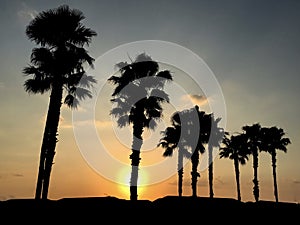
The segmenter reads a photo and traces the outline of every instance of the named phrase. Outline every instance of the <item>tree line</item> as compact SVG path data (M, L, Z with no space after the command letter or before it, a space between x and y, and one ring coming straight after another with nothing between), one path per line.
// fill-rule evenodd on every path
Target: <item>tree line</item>
M86 27L81 21L86 18L79 9L70 9L68 5L63 5L53 9L42 11L32 20L26 28L26 36L38 46L32 49L29 65L24 68L22 73L31 77L25 81L24 86L26 92L36 94L43 94L50 91L49 103L40 152L40 158L36 186L35 199L47 199L51 173L58 136L59 119L62 104L66 104L72 109L76 109L81 100L92 97L90 89L97 81L94 77L87 74L85 68L86 64L93 68L94 58L89 55L86 48L97 34L94 30ZM284 137L285 133L282 128L272 127L262 127L259 123L242 127L242 131L236 135L231 134L219 126L220 118L215 118L214 114L201 111L197 105L191 109L175 112L171 117L171 126L161 133L162 137L157 145L164 148L163 157L172 156L174 151L178 151L178 195L182 197L183 163L183 157L190 158L192 165L191 178L192 196L197 196L197 182L200 175L197 170L200 155L208 150L209 192L213 199L213 148L219 148L219 157L233 159L236 176L237 192L237 199L241 201L239 178L239 165L245 163L252 155L254 172L253 185L253 193L256 201L259 201L259 189L257 172L258 162L258 155L260 151L265 151L271 154L272 160L275 199L278 203L278 194L276 172L276 150L287 151L286 146L290 143L289 139ZM140 152L143 142L142 135L145 129L155 129L163 114L163 104L170 102L169 96L164 90L165 84L174 80L169 70L160 70L158 62L154 61L148 54L142 53L129 63L125 61L116 64L119 74L109 77L108 82L115 86L111 100L113 107L110 114L116 118L119 127L132 125L133 135L130 158L131 162L130 199L134 201L138 199L137 191L138 171L141 158Z
M199 155L208 150L208 163L209 195L212 199L214 195L213 190L213 163L212 154L213 148L219 148L219 158L227 158L233 160L234 165L235 177L237 192L237 200L241 201L240 177L239 166L245 164L252 155L253 167L253 194L256 202L259 201L258 161L259 152L265 151L271 155L273 179L273 185L275 200L278 203L278 193L276 167L276 162L277 150L287 152L287 145L291 143L289 138L285 137L285 133L283 129L276 126L268 127L264 127L257 123L243 126L241 132L235 132L232 134L217 126L221 118L214 118L213 113L208 114L203 111L199 111L199 107L197 105L191 109L175 112L171 118L171 126L166 128L162 133L163 135L158 145L165 149L163 156L172 156L174 151L178 150L178 195L182 196L183 157L190 159L192 165L191 178L192 196L197 197L197 179L200 175L197 170L199 161ZM195 131L199 129L197 137L193 136L191 131ZM191 139L197 140L197 142L191 141Z

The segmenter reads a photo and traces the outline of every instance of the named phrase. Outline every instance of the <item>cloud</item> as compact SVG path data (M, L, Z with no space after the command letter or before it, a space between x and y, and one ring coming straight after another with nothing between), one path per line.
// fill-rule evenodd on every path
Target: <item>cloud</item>
M101 129L111 127L113 126L113 122L109 120L94 120L96 121L90 120L84 120L80 121L75 121L72 123L76 126L81 126L79 127L87 126L91 126L95 125L97 128Z
M60 122L59 120L60 125L59 123L60 128L64 129L68 129L73 128L72 122L71 124L69 121L65 120L63 116L60 116Z
M293 180L293 182L292 180L293 184L300 184L300 180Z
M102 120L104 121L100 120L96 120L95 123L95 124L97 128L102 128L111 127L113 126L113 122L108 120Z
M202 106L207 104L208 102L208 98L206 96L195 94L189 94L187 95L183 95L181 98L182 101L187 102L191 102L195 105Z
M11 179L13 177L18 177L16 178L23 177L24 177L24 174L18 173L4 173L6 174L2 174L0 175L0 179Z
M24 175L23 174L15 173L13 174L12 175L12 176L17 177L24 177Z
M17 13L17 15L22 21L26 22L26 23L30 21L36 17L38 13L37 11L27 6L27 4L23 2L22 5L22 9L20 9Z

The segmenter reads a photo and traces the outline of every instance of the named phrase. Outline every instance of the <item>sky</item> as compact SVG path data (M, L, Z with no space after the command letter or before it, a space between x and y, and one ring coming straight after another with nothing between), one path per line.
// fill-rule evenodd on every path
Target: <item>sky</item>
M42 95L31 95L25 92L23 85L26 79L21 71L30 61L31 50L37 46L26 37L25 30L27 25L39 12L67 4L72 8L81 10L85 16L84 25L96 31L97 35L86 49L95 60L95 69L87 69L90 74L96 76L98 83L93 90L94 98L81 103L81 107L73 112L65 106L62 107L59 129L59 135L49 189L49 199L57 199L71 197L110 196L129 199L128 179L130 175L129 158L132 135L130 128L119 129L109 114L112 106L109 101L113 88L106 80L114 72L114 64L120 61L129 61L144 49L160 62L160 68L172 71L174 83L165 88L170 97L170 104L166 104L162 123L153 131L145 131L141 156L139 199L153 200L168 195L177 195L176 153L171 159L162 157L163 150L155 147L161 131L168 125L170 116L176 110L183 109L198 103L203 110L211 110L220 115L223 127L230 133L241 132L241 126L257 123L267 127L272 126L283 128L291 142L286 153L277 151L277 176L280 202L300 202L299 125L300 107L299 103L300 91L299 87L300 55L300 2L295 0L264 1L254 0L142 1L122 1L118 0L102 1L11 1L5 0L0 2L0 23L2 31L0 37L0 144L0 200L34 197L41 143L49 98L49 93ZM236 198L233 162L228 159L220 159L217 155L214 159L214 197ZM271 159L269 154L263 152L259 154L259 165L260 199L274 201ZM252 190L253 169L251 156L246 165L240 166L241 178L241 192L243 201L254 201ZM199 168L201 175L198 181L198 196L208 196L208 174L203 157L200 161L205 165ZM183 195L191 195L190 165L187 160L185 165ZM93 129L91 135L84 129ZM192 64L194 58L199 64Z

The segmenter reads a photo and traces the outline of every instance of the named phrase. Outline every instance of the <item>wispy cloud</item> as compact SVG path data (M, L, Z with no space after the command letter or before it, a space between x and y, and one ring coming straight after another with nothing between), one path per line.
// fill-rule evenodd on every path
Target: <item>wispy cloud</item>
M21 6L21 8L17 13L18 18L27 23L33 19L35 18L38 13L37 11L31 8L25 3L23 2Z
M189 94L187 95L183 95L181 98L182 101L187 102L191 102L195 105L202 106L207 104L208 102L208 98L206 96L195 94Z
M24 177L24 175L19 173L15 173L13 174L12 175L12 176L17 177Z
M24 174L18 173L4 173L6 174L2 174L0 175L0 179L9 179L13 177L18 177L16 178L23 177L24 177Z
M111 127L113 126L113 122L109 120L94 120L96 121L90 120L84 120L82 121L75 121L73 122L75 126L81 126L79 127L88 126L95 125L96 127L100 129Z
M300 184L300 180L293 180L293 182L292 180L293 184Z
M112 127L113 126L113 122L108 120L104 121L100 120L97 120L95 121L96 127L101 128Z
M60 116L60 122L59 120L60 124L60 128L65 129L69 129L73 128L73 127L72 123L66 120L65 119L63 116Z

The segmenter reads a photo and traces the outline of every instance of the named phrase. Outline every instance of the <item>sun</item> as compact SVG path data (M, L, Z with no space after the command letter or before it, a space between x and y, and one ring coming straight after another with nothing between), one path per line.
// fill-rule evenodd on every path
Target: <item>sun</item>
M121 198L129 199L130 193L130 184L131 170L131 166L128 166L121 168L118 174L118 180L120 195L123 197ZM147 181L147 172L141 168L139 169L138 180L138 198L142 198L143 194L144 190L145 192Z

